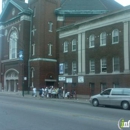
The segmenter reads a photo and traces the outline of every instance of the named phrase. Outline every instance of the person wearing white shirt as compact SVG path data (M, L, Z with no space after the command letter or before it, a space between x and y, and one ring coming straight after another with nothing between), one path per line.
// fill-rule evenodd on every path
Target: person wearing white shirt
M36 88L33 88L33 96L36 97L37 96L36 92Z

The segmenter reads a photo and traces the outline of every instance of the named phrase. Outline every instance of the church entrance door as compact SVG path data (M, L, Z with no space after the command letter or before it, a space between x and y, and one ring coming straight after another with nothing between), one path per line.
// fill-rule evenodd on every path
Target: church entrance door
M18 72L15 70L10 70L6 72L5 75L5 86L4 84L5 88L4 86L5 91L9 91L16 92L18 91L18 84L17 86L18 80Z

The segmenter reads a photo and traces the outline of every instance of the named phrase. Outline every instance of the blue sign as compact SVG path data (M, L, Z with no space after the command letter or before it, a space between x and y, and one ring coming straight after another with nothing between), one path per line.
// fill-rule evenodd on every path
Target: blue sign
M60 64L59 65L59 72L60 74L64 74L64 64L62 63Z
M20 50L19 53L19 60L23 60L23 50Z

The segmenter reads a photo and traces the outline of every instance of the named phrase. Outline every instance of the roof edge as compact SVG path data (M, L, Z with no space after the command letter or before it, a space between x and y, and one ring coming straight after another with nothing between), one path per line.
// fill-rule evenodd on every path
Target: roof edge
M12 0L11 0L7 2L0 16L0 21L4 15L4 14L6 10L10 3L11 4L13 5L21 11L24 12L24 9Z
M58 15L73 14L101 14L106 13L109 11L107 10L62 10L59 9L55 10L55 13Z

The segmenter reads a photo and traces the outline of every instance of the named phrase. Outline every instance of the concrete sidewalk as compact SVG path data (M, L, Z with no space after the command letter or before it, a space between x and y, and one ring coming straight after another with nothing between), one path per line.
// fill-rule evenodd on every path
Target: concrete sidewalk
M84 104L89 103L89 96L85 95L77 95L77 99L71 98L72 99L64 98L65 99L61 98L62 99L56 98L48 98L44 97L44 98L39 97L38 93L37 96L38 97L33 97L31 93L30 94L26 94L25 92L24 96L25 97L23 97L22 92L10 92L0 91L0 96L2 94L7 95L11 95L25 98L37 99L37 100L41 99L39 100L50 100L54 101L69 102L82 103L86 103Z

